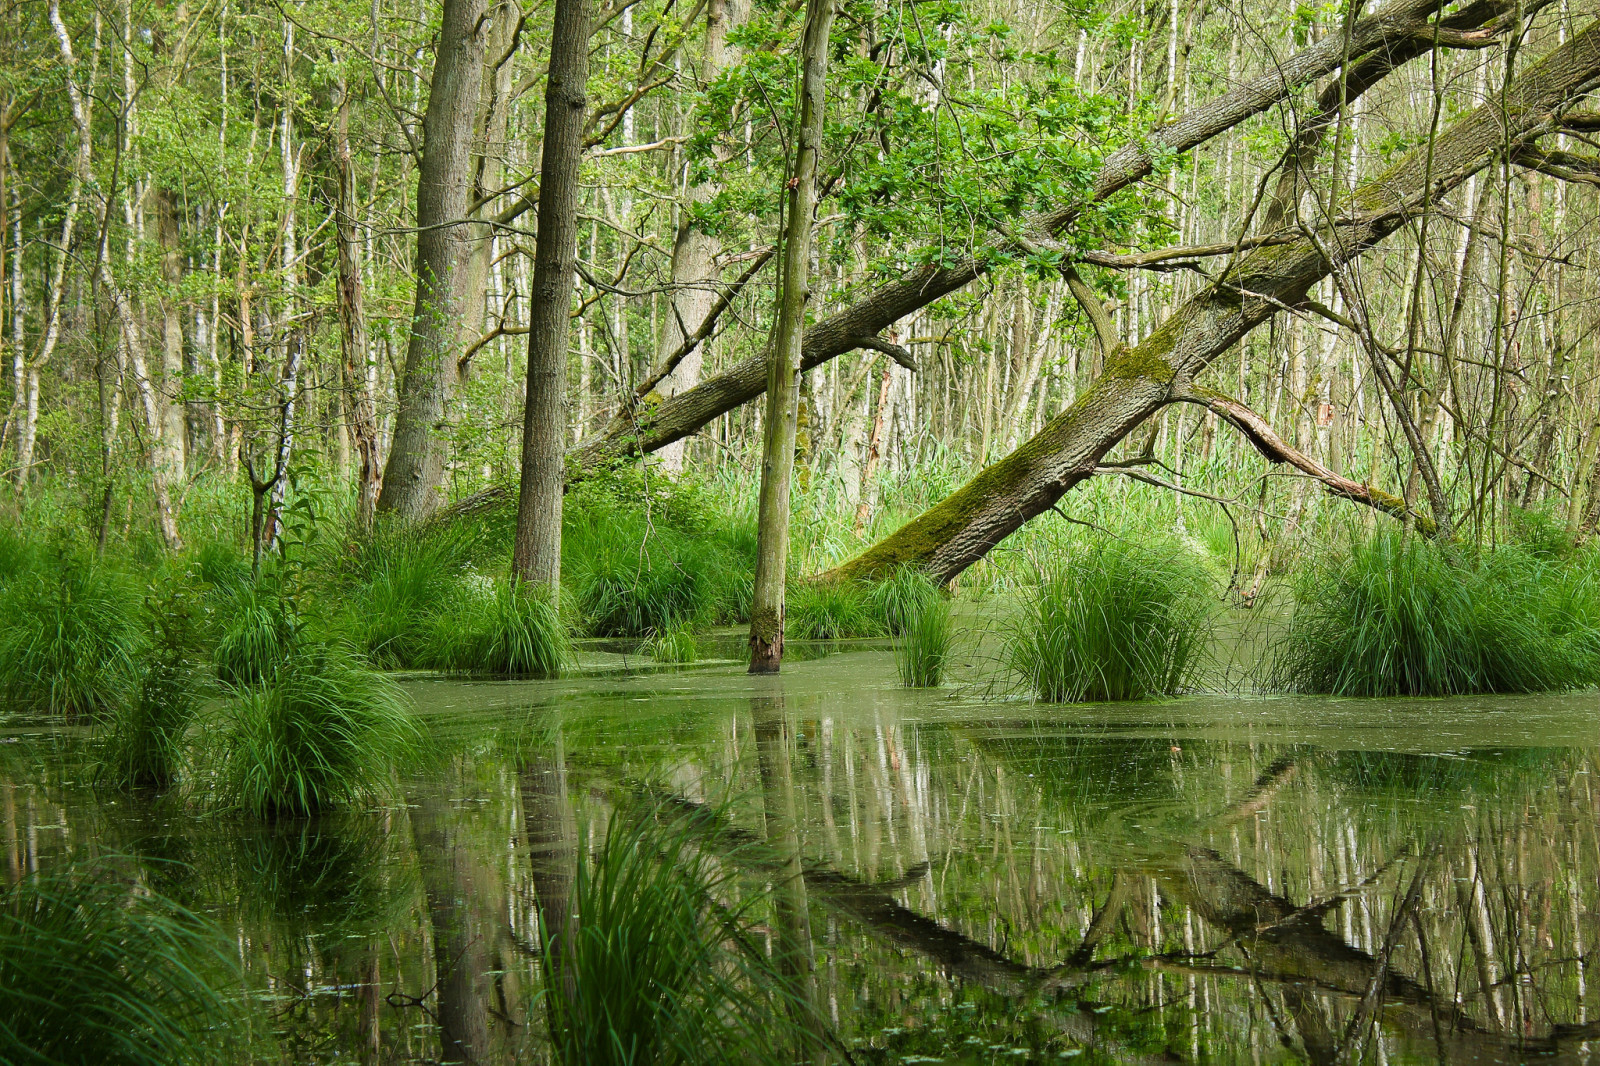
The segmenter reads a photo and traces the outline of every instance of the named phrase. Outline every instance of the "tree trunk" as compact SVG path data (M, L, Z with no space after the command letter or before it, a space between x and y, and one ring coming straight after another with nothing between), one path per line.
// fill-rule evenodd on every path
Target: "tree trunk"
M1073 405L1012 454L983 470L962 489L828 576L845 580L880 575L907 564L925 567L936 580L946 581L961 573L1029 519L1053 507L1063 494L1093 474L1098 463L1127 433L1168 403L1185 396L1194 375L1283 307L1300 305L1312 285L1401 227L1419 199L1438 200L1487 164L1503 146L1527 143L1550 128L1554 113L1600 80L1600 24L1592 24L1504 90L1505 109L1496 101L1462 117L1432 145L1418 148L1352 195L1331 214L1344 224L1312 231L1294 243L1256 249L1214 284L1183 305L1139 345L1107 360L1105 373Z
M438 48L423 125L424 143L418 170L417 209L416 298L389 456L376 509L410 520L425 518L436 506L445 465L448 443L443 434L457 381L458 329L462 314L466 259L470 251L470 226L465 223L471 187L472 137L483 75L485 0L445 0Z
M799 111L795 127L795 154L789 184L778 317L770 354L758 520L758 544L750 627L751 673L777 673L782 661L791 477L793 470L802 340L809 289L808 278L817 176L825 110L824 84L834 0L808 0L802 43Z
M174 191L163 186L153 189L157 218L157 230L163 288L160 301L162 325L161 380L157 395L161 425L163 460L168 466L175 482L186 478L187 440L189 429L183 400L184 346L181 291L183 271Z
M342 353L341 374L348 434L355 444L359 465L357 477L359 527L368 530L374 520L380 483L378 427L372 386L371 355L365 314L359 246L356 231L356 190L348 131L349 103L347 86L341 85L341 97L335 120L334 167L337 186L336 200L337 290Z
M553 600L559 595L562 505L566 427L567 354L571 304L576 272L577 213L581 190L578 183L587 108L586 91L591 14L588 0L557 0L553 21L542 154L536 252L529 320L529 340L519 500L513 560L513 572L548 592Z

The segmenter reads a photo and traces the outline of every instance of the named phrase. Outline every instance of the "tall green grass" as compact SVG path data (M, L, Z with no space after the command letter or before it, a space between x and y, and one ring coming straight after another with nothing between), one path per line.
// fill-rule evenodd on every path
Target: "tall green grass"
M215 607L221 632L212 653L216 676L223 684L236 687L262 684L271 681L290 659L301 636L302 623L295 606L272 573L265 573L260 578L217 590Z
M900 636L895 648L897 669L902 683L909 687L937 687L942 682L954 637L950 603L931 580L918 571L902 570L879 586L879 595L889 603L885 611L887 628Z
M73 718L104 715L131 694L138 680L138 658L143 646L138 593L133 584L106 566L71 553L63 559L14 576L0 596L0 691L8 700L28 710Z
M491 590L477 589L460 599L456 613L442 617L435 632L431 663L458 674L490 677L545 679L558 677L574 657L570 640L560 613L543 592L515 578L496 581Z
M1346 548L1315 557L1293 588L1294 610L1288 629L1273 645L1266 683L1280 690L1369 697L1551 691L1584 687L1600 681L1600 599L1592 565L1564 564L1544 553L1514 547L1474 554L1464 548L1446 548L1416 537L1387 532L1353 537Z
M479 544L472 531L461 527L425 528L380 526L378 530L351 541L350 557L343 565L345 573L334 578L343 602L333 616L335 624L380 668L391 669L425 666L433 659L431 645L439 618L458 604L463 579L470 577L470 558Z
M736 897L729 874L696 845L694 830L680 819L663 826L650 805L640 803L615 812L600 847L577 867L572 896L573 923L570 930L545 929L542 959L549 1030L560 1061L571 1066L664 1066L732 1063L792 1063L797 1048L812 1038L796 1025L791 982L765 950L750 903L762 897L745 894L746 905L730 907L724 900Z
M1041 701L1056 702L1132 700L1180 691L1194 682L1210 637L1213 612L1206 595L1212 580L1204 567L1176 545L1143 546L1105 537L1079 547L1044 571L1008 635L1005 654L1011 669Z
M304 644L265 682L234 690L225 710L226 737L220 765L219 798L224 806L260 818L310 815L387 791L396 761L414 751L420 738L405 697L393 682L362 666L339 649Z
M0 1062L23 1064L105 1064L109 1066L163 1066L217 1062L235 1018L222 989L238 979L226 938L196 915L149 891L120 882L101 870L29 878L0 892Z
M882 636L886 629L870 587L857 582L845 581L824 582L803 581L791 584L787 590L784 626L787 639L808 640L830 640L857 637Z

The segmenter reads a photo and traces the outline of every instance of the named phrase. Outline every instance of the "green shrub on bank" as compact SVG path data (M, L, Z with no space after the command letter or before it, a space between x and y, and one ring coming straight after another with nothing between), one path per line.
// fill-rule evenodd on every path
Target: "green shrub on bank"
M1193 683L1211 633L1212 610L1206 595L1212 579L1202 566L1176 546L1141 547L1116 539L1101 539L1075 551L1044 572L1007 640L1006 655L1010 668L1041 701L1056 702L1131 700L1181 691Z
M225 938L196 915L152 893L93 871L31 877L0 892L0 1062L169 1066L218 1061L217 1053L234 1019L219 986L238 979Z
M455 611L441 618L434 636L432 665L462 675L508 678L547 679L559 677L573 657L570 639L558 610L541 590L516 579L496 581L491 589L475 588L462 596Z
M224 805L258 817L309 815L383 792L388 787L395 761L411 752L419 737L405 697L393 682L360 665L336 648L301 643L269 680L234 690L226 708L226 738L221 760L219 789Z
M909 687L936 687L941 684L954 637L951 606L938 587L925 575L917 571L902 570L879 587L881 596L888 601L887 622L891 632L897 632L896 663L902 683Z
M578 861L572 886L572 924L540 923L545 945L541 954L549 1032L559 1061L570 1066L604 1066L792 1063L798 1049L818 1041L792 1019L802 1014L790 980L769 954L750 907L759 895L730 910L724 899L733 895L726 868L713 862L687 825L660 825L651 806L637 804L617 811L593 856Z
M137 663L145 639L138 619L139 599L133 585L102 564L70 555L66 560L15 576L0 596L0 692L12 703L29 710L75 719L109 713L134 687L139 673Z
M1314 559L1294 588L1294 613L1285 635L1275 643L1267 677L1269 686L1287 691L1355 696L1431 696L1568 690L1593 684L1600 679L1600 614L1593 575L1586 567L1563 565L1543 554L1509 547L1474 556L1415 537L1388 532L1353 540L1346 550Z

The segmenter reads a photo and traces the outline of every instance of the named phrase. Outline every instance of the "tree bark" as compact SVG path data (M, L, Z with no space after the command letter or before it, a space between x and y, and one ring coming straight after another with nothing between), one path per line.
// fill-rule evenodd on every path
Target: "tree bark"
M1333 208L1333 222L1291 244L1260 248L1246 256L1222 278L1187 302L1139 345L1108 360L1105 373L1075 403L1012 454L982 471L960 490L861 555L824 576L836 579L855 579L884 574L901 565L919 565L941 582L953 578L1033 517L1053 507L1066 492L1090 476L1102 458L1137 425L1180 395L1208 364L1281 309L1302 303L1310 287L1402 226L1421 203L1441 198L1491 161L1497 151L1525 143L1552 129L1557 111L1600 82L1600 23L1595 23L1558 48L1504 91L1505 108L1497 100L1462 117L1432 145L1418 148Z
M750 626L751 673L776 673L782 662L791 478L793 471L802 340L809 289L811 238L825 110L825 79L834 0L808 0L803 35L794 163L789 184L778 314L770 355L758 519L758 543Z
M576 269L577 211L580 197L579 176L587 108L588 51L592 14L587 0L557 0L552 28L538 212L538 235L529 319L529 341L518 511L512 571L555 598L559 596L562 505L566 427L566 391L569 324Z
M470 231L466 221L472 178L472 136L480 95L484 61L485 0L444 0L439 44L423 126L423 149L418 171L417 207L416 296L391 448L376 509L410 521L424 518L436 507L449 445L443 434L458 377L457 356Z
M357 474L357 517L360 528L370 529L375 515L380 485L379 438L374 391L375 366L371 357L364 302L359 245L356 230L356 189L349 138L349 106L348 87L340 84L341 99L335 118L333 158L336 186L337 291L341 346L341 379L349 436L355 444L359 466Z
M159 303L162 323L161 336L161 378L157 399L160 417L163 458L176 482L185 480L189 426L183 401L184 349L181 290L183 279L182 253L180 248L175 192L163 186L153 189L157 219L157 231L163 287Z

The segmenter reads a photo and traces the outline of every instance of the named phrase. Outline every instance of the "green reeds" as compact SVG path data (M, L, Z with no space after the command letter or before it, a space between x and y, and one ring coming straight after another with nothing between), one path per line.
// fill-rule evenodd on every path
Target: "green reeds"
M226 709L226 740L221 759L219 792L225 806L259 817L308 815L381 793L389 786L395 761L414 750L419 737L405 697L393 682L363 667L337 649L302 644L268 681L236 690Z
M564 621L545 593L517 579L495 581L492 591L479 589L464 597L456 614L442 617L434 641L434 663L457 674L509 678L547 679L559 677L574 655Z
M941 684L954 636L950 603L933 582L920 572L902 571L879 588L894 590L883 595L893 604L889 622L892 631L897 631L900 638L896 646L896 664L902 683L909 687L936 687Z
M1315 558L1293 590L1295 609L1286 633L1273 646L1267 680L1270 687L1288 691L1356 696L1430 696L1566 690L1594 684L1600 677L1600 604L1589 572L1516 547L1474 555L1464 548L1448 549L1415 536L1387 533L1353 539L1345 550Z
M457 528L423 529L382 528L360 544L354 578L346 591L346 602L340 616L342 624L375 665L386 670L428 665L433 654L429 646L440 614L446 613L457 599L474 541Z
M0 892L0 1063L154 1065L219 1062L219 1046L228 1036L234 1014L218 988L237 979L237 968L230 960L227 940L196 915L143 888L124 883L103 870L29 878Z
M1010 668L1040 700L1049 702L1130 700L1178 692L1192 683L1211 633L1212 611L1205 594L1211 579L1202 566L1176 546L1144 547L1106 538L1076 550L1043 574L1007 640L1006 655Z
M571 890L571 923L548 922L541 955L549 1029L559 1060L571 1066L615 1066L793 1062L795 1049L814 1039L796 1025L792 982L767 955L749 906L761 896L744 894L745 904L729 908L731 875L698 846L694 830L680 817L661 825L652 806L640 803L615 812L599 849L578 864Z
M147 606L151 637L132 699L119 703L101 750L96 771L96 783L127 791L165 790L175 783L183 763L185 735L199 707L199 680L194 653L197 643L196 609L189 589L175 582L159 593Z
M871 589L859 583L848 581L817 582L807 581L792 584L788 587L784 626L786 639L805 640L829 640L846 638L881 636L884 632L884 623L874 604Z
M138 620L138 595L131 585L101 564L71 556L60 563L14 577L0 598L0 694L24 709L72 718L96 716L109 712L130 694L138 676L137 660L144 640Z
M261 684L270 681L290 658L300 635L300 623L293 606L281 592L270 584L271 578L266 577L224 589L219 593L217 606L222 632L212 654L217 677L223 684L238 687Z
M685 664L694 662L698 657L697 644L692 630L687 625L674 625L663 632L653 635L641 647L641 653L647 654L656 661L662 663Z

